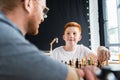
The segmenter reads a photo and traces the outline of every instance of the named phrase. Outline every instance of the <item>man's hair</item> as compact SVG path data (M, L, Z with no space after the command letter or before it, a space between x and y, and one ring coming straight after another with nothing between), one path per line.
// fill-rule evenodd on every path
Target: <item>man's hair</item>
M22 0L0 0L0 8L3 9L12 10L16 7L17 7L20 1L24 1Z
M80 32L82 32L81 25L79 23L75 22L69 22L65 24L64 28L64 32L65 34L65 30L69 27L77 27L78 28Z

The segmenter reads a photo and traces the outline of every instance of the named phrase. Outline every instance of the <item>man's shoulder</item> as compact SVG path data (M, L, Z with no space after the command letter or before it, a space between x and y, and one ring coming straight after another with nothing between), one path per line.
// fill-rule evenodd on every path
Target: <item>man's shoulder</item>
M5 36L10 35L11 35L16 36L14 35L21 34L22 35L21 31L19 29L16 24L15 24L10 20L0 11L0 25L1 35L7 35ZM12 37L13 36L11 36L11 37Z

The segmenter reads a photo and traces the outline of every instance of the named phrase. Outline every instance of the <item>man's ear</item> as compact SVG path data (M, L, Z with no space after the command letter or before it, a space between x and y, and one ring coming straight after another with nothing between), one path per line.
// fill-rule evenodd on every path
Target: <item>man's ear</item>
M29 13L31 12L33 4L32 6L32 0L24 0L24 6L25 10Z

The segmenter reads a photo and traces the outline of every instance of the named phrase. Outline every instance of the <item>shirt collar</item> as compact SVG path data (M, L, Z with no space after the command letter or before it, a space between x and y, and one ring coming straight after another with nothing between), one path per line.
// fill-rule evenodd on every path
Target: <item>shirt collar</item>
M11 26L9 27L15 28L13 29L17 30L22 36L23 34L16 24L14 23L9 19L8 19L2 11L0 11L0 21L5 23L9 25Z

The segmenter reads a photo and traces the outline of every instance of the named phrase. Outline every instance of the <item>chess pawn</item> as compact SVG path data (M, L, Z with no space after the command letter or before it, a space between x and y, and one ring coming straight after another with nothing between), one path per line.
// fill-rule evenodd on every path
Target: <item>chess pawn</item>
M92 64L90 64L91 62L89 57L87 61L89 66L90 65Z
M66 66L67 64L67 62L65 61Z
M82 61L83 62L83 66L86 66L86 59L84 57Z
M81 66L84 66L84 59L82 59L81 62Z
M77 69L79 64L78 63L78 57L75 62L75 66Z
M93 65L94 65L94 62L92 58L90 56L90 64Z
M79 64L78 68L81 68L81 60L79 58L78 62L78 66Z
M87 66L87 61L85 57L84 60L84 66Z
M85 60L85 64L87 67L88 63L88 58L86 56Z
M69 65L72 66L72 62L73 61L69 60Z
M102 68L101 64L98 59L98 62L97 67Z
M75 64L74 59L72 59L71 64L72 67L75 67Z

